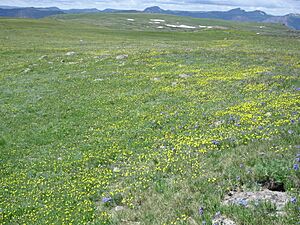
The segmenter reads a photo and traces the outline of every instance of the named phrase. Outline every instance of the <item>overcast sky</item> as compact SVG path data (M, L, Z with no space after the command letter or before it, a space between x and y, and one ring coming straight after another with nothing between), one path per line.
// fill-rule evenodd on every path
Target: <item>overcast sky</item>
M146 7L157 5L164 9L189 10L207 11L216 10L227 10L239 7L248 10L261 10L271 14L282 15L280 14L295 13L300 13L300 0L0 0L0 5L25 6L45 7L56 6L63 9L76 8L94 8L103 9L107 8L128 9L143 9Z

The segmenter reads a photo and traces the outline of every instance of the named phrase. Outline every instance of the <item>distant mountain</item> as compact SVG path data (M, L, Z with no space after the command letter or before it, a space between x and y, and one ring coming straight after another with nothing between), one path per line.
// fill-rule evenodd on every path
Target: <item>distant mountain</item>
M96 8L91 8L89 9L75 9L63 10L64 13L73 14L89 13L93 13L102 12Z
M144 10L145 13L163 13L166 11L157 6L152 6L154 7L149 7L145 9Z
M122 10L118 11L118 13L143 13L141 11L135 10Z
M101 12L108 13L141 13L141 11L133 10L128 10L110 9L106 9L102 11L97 9L98 8L77 9L71 9L65 10L54 7L40 8L30 7L20 8L12 6L0 6L0 17L9 17L30 18L42 18L54 15L61 14L72 14L93 13L97 13Z
M11 9L16 8L20 8L22 7L12 6L0 5L0 8L3 9Z
M145 9L144 12L147 13L160 13L176 15L184 16L188 16L198 18L210 18L227 20L248 21L261 21L269 17L267 14L261 11L257 11L247 12L246 11L239 8L238 8L223 12L224 11L211 11L207 12L197 11L180 11L168 10L164 10L157 6L153 6L155 7L150 7Z
M108 9L104 9L104 10L100 12L109 13L142 13L141 11L135 10L128 10L116 9L106 8Z
M54 15L61 14L71 14L90 13L94 13L101 12L101 11L95 8L87 9L75 9L63 10L56 7L38 8L32 7L18 8L6 6L2 6L1 8L0 6L0 17L9 17L30 18L42 18Z
M300 15L298 15L290 14L287 19L287 21L286 25L297 30L300 30Z
M228 20L244 22L253 22L276 23L280 23L285 25L293 29L300 30L300 15L294 14L290 14L283 16L277 16L269 15L262 11L257 10L248 12L239 8L234 9L227 11L212 11L208 12L196 11L182 11L164 10L157 6L147 8L142 12L147 13L170 14L170 15L187 16L197 18L208 18L215 19Z
M274 16L258 10L254 11L246 11L240 8L233 9L228 11L212 11L208 12L198 11L183 11L165 10L157 6L149 7L142 11L132 10L106 9L102 11L95 8L87 9L75 9L63 10L56 7L40 8L29 7L27 8L20 8L12 6L0 6L0 16L5 17L37 18L41 18L58 14L69 14L92 13L96 13L100 12L105 13L142 13L165 14L181 16L187 16L197 18L206 18L247 22L279 23L283 24L293 29L300 30L300 15L296 14L290 14L283 16Z
M44 9L38 8L28 7L30 8L20 8L4 9L0 8L0 16L3 17L10 17L29 18L36 18L36 19L45 17L53 15L61 14L65 13L60 10L54 10L54 8L49 9L43 8Z
M57 7L47 7L45 8L34 8L41 11L60 11L62 10Z
M289 15L281 16L275 16L271 17L264 21L264 22L271 23L280 23L285 25L291 28L298 30L300 30L300 15L294 14L287 14Z
M270 17L272 17L261 11L257 11L247 12L246 11L239 8L235 9L234 9L227 11L223 12L223 11L200 12L194 11L179 11L165 10L161 11L161 13L168 14L184 16L188 16L198 18L205 18L220 19L225 20L246 21L261 22ZM156 10L155 14L158 11Z

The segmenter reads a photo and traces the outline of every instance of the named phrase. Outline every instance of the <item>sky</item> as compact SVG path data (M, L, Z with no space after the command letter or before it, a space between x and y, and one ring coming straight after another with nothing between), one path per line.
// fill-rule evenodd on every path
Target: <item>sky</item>
M106 8L127 9L136 9L141 10L150 6L159 6L164 9L177 10L202 11L224 11L239 7L246 10L261 10L274 15L282 15L290 13L300 13L300 0L0 0L0 5L20 6L25 7L31 6L38 7L45 7L56 6L63 9L78 8L97 8L101 10Z

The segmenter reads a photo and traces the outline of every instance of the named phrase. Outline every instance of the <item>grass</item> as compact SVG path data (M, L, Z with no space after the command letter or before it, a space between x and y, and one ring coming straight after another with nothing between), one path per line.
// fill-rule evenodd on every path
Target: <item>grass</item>
M40 20L0 18L0 163L0 224L201 224L204 220L209 224L212 218L218 211L240 224L296 224L299 220L300 175L298 170L293 169L299 149L299 87L300 57L299 33L290 31L278 25L268 25L264 32L258 35L259 24L244 24L167 16L158 16L172 23L178 21L188 25L200 24L226 26L226 30L200 30L194 31L165 29L159 31L145 25L152 15L126 14L94 14L61 16ZM285 216L278 217L272 216L273 207L267 204L250 210L239 206L225 207L220 203L229 190L258 190L263 179L271 179L284 183L286 190L291 197L298 197L298 202L287 204ZM127 54L128 58L116 61L116 55ZM126 21L125 18L136 18L137 24ZM205 207L203 216L199 215L199 207ZM115 206L123 206L124 210L116 211ZM65 54L72 51L77 54L70 56ZM102 201L104 197L110 199L106 204Z

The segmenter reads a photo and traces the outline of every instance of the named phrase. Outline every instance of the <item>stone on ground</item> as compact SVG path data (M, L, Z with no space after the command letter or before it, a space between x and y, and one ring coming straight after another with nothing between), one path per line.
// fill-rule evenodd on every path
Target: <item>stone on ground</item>
M128 58L128 55L124 54L123 55L119 55L115 58L118 60L122 60Z
M269 202L275 205L276 206L277 214L282 214L282 212L285 206L289 201L289 197L286 192L282 192L266 190L261 190L263 191L251 192L230 192L228 196L227 195L222 203L222 204L227 205L240 205L246 207L253 207L253 202L255 206L256 205L261 204L259 203Z
M68 52L67 51L66 56L71 56L77 54L75 52L71 51L72 52Z
M212 222L213 225L236 225L236 223L230 219L224 216L220 216L222 215L218 216L218 217L213 219Z

